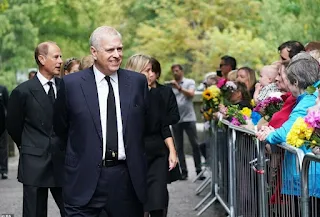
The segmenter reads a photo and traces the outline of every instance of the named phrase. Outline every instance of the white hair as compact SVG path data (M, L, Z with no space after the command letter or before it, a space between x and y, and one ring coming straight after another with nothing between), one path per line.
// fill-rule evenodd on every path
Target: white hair
M89 44L97 49L101 48L100 47L100 44L101 40L106 38L107 37L118 36L121 40L122 38L122 37L120 33L115 29L111 27L107 26L101 26L97 28L92 32L92 33L89 40Z

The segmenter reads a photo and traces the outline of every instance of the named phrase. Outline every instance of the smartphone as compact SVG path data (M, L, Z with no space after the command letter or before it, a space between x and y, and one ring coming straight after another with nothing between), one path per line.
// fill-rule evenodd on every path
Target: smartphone
M216 70L217 76L222 77L222 73L221 70L217 70L217 72Z

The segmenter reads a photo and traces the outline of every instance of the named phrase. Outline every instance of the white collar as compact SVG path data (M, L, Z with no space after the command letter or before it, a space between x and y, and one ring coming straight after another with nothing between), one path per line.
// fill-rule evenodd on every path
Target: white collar
M96 83L100 83L100 82L105 80L106 75L105 75L100 71L99 71L95 65L93 65L93 69L95 77L95 79ZM117 71L115 72L109 76L115 83L118 83L118 76Z
M43 76L40 72L39 70L36 74L37 77L42 85L42 86L46 85L49 81L48 79ZM55 78L53 77L50 81L55 85Z

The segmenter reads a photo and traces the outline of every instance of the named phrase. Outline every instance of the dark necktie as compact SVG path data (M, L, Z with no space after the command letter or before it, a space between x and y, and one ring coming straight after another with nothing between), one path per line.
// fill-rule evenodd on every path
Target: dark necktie
M105 79L107 80L109 88L109 92L107 100L107 121L106 146L107 146L106 151L107 149L106 157L110 156L110 152L108 155L108 150L111 151L113 159L117 154L115 156L114 152L117 153L118 151L118 137L117 122L116 111L115 98L113 88L110 81L110 77L106 75Z
M48 96L51 103L52 102L53 105L55 101L55 96L53 87L53 83L50 81L47 82L47 83L50 87L48 92Z

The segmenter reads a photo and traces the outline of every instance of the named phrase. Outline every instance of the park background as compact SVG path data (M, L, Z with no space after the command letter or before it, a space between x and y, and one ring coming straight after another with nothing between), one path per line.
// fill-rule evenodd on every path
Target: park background
M214 71L219 67L220 57L226 54L233 56L238 60L238 66L249 66L258 71L264 64L269 64L278 59L277 47L283 42L289 40L297 40L303 43L320 39L320 0L121 0L0 0L0 84L7 86L10 91L17 85L17 74L28 73L28 69L36 67L34 59L34 49L39 42L50 40L57 42L62 50L64 60L70 57L82 57L89 54L89 42L90 33L97 27L101 25L109 25L114 27L123 35L124 55L123 67L128 57L136 53L144 53L155 57L161 62L163 71L162 81L171 79L170 68L171 64L176 63L184 64L186 76L195 79L198 84L207 72Z

